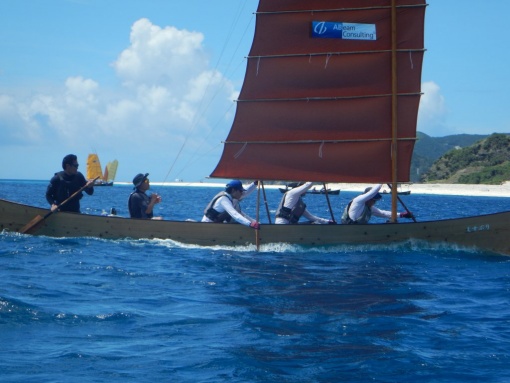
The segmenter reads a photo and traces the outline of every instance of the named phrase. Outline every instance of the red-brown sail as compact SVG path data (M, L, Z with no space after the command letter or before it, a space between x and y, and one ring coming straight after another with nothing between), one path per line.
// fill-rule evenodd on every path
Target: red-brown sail
M221 160L211 176L222 178L245 178L269 180L297 180L343 182L409 182L410 165L416 134L416 126L421 86L425 0L259 0L255 36L249 56L244 84L239 97L235 119L225 144ZM397 180L392 180L392 154L393 124L397 125ZM396 73L392 60L392 2L396 10ZM393 99L392 88L394 74L396 74L397 96L397 121L392 121ZM330 35L321 35L327 28Z

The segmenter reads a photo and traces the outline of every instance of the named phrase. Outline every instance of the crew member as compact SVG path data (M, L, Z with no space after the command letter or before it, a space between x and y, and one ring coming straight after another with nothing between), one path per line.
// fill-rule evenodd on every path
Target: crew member
M128 207L131 218L149 219L153 219L153 210L155 205L160 203L162 199L157 193L152 193L150 197L145 192L150 189L150 182L148 178L149 173L144 174L140 173L133 178L134 190L130 195L128 201Z
M315 216L308 211L302 198L311 187L313 182L305 182L307 183L302 183L290 190L284 194L276 213L275 224L297 224L302 215L303 216L313 223L316 224L335 224L333 221Z
M64 157L62 161L62 166L63 170L54 174L50 181L46 191L46 199L51 207L51 211L55 211L57 208L61 211L80 213L80 200L83 196L82 192L79 193L73 198L58 208L59 205L84 186L88 186L84 190L88 195L92 195L94 191L93 186L94 180L89 180L87 181L82 173L78 171L79 163L78 165L77 156L73 154L69 154Z
M352 200L345 208L341 220L342 224L367 224L372 216L372 215L384 218L391 218L392 214L391 211L381 210L374 206L376 202L382 198L381 194L379 192L383 184L378 184L371 187L367 187L363 193ZM411 219L414 217L411 212L400 212L398 217Z
M257 229L261 228L260 227L259 223L240 211L237 211L233 201L242 199L243 195L246 191L243 187L241 181L237 180L232 180L226 185L225 190L217 194L210 202L205 209L202 222L227 223L233 219L239 223Z

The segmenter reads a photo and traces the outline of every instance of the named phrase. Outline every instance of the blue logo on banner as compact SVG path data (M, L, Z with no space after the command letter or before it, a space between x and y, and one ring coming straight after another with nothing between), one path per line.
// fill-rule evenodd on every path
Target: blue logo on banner
M312 36L320 38L342 38L342 23L334 22L322 22L312 21Z
M354 40L376 40L376 28L375 24L345 23L341 22L312 21L312 37L317 38L330 38Z

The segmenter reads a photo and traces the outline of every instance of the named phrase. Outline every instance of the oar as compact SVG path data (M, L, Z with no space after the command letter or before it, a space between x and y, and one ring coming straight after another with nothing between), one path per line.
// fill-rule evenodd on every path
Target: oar
M271 221L270 213L266 196L264 185L263 181L259 181L259 182L261 185L263 193L264 200L266 211L268 218L269 224L273 223Z
M323 186L324 188L327 201L327 202L330 212L333 222L337 222L336 221L334 217L334 214L331 206L329 197L326 185L326 183L323 183Z
M29 233L36 230L39 225L51 215L55 212L51 209L46 215L42 216L38 215L28 223L22 228L21 228L19 232L24 234ZM81 188L65 200L59 204L55 210L56 211L75 197L86 188L88 187L88 183ZM101 177L97 176L94 181Z
M407 213L411 214L411 217L415 223L417 222L416 218L412 214L401 199L398 195L398 191L397 189L396 193L398 201L399 201L406 211ZM390 184L387 184L390 189L391 191L392 189L392 188Z

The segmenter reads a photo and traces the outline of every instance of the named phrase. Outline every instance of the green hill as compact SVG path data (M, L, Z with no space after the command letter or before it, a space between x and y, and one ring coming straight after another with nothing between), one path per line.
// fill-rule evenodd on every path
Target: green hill
M510 136L506 134L494 134L468 147L455 149L449 151L437 160L421 178L420 182L462 183L467 184L498 184L510 180Z
M488 137L488 135L474 135L466 134L452 135L441 137L433 137L421 132L417 132L417 136L418 140L415 145L411 165L411 182L421 182L421 176L427 172L436 160L449 151L453 149L468 147L476 142Z

